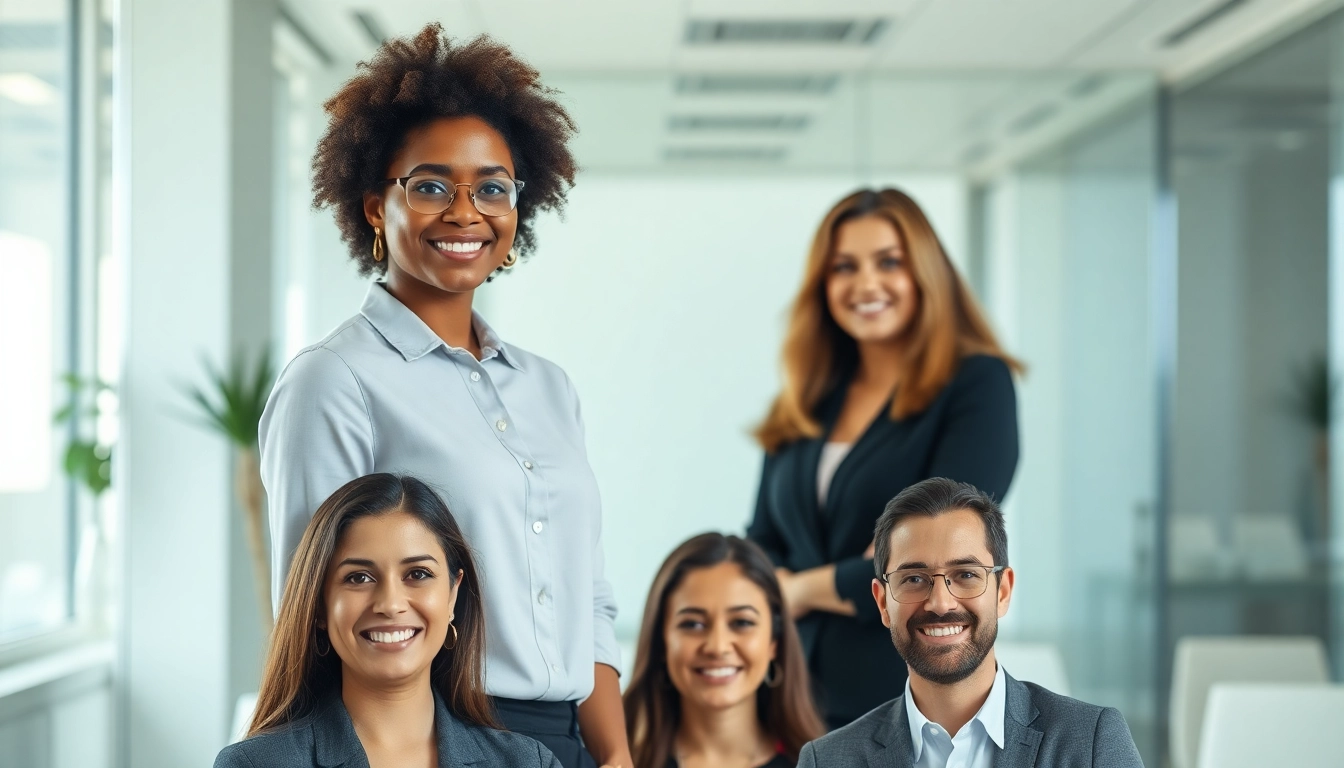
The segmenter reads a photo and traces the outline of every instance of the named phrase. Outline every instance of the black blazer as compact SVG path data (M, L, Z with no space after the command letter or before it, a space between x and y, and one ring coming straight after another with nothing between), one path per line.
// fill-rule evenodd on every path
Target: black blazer
M817 698L832 727L847 723L901 692L908 671L893 653L892 643L871 593L874 565L861 555L873 539L874 525L887 503L905 487L935 476L970 483L1001 500L1008 489L1019 457L1015 392L1010 371L1001 359L977 354L962 360L954 377L926 410L895 422L881 414L858 439L833 476L824 510L817 501L817 470L822 448L840 414L849 382L842 382L816 411L825 431L822 437L791 442L765 458L754 518L747 531L748 537L761 545L777 566L797 571L836 563L835 586L840 597L853 601L858 613L853 617L815 611L798 622Z
M368 759L339 694L334 692L316 713L288 724L278 730L253 737L225 747L217 757L213 768L369 768ZM436 690L435 695L435 723L438 745L438 765L442 768L456 768L469 765L492 766L534 766L538 768L561 768L561 764L545 746L524 735L464 723L451 714Z

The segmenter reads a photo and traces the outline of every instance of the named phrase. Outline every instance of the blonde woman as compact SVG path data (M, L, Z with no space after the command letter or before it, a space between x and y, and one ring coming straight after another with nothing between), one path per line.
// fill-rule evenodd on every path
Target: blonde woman
M755 435L765 454L755 514L747 533L774 561L789 609L798 624L818 700L831 728L841 727L876 706L905 684L905 668L888 663L891 645L871 596L873 526L888 501L909 485L938 475L973 484L1001 500L1008 488L1019 456L1013 373L1022 367L999 346L978 305L916 201L897 189L859 191L838 202L822 221L813 242L802 285L794 302L783 352L783 387Z

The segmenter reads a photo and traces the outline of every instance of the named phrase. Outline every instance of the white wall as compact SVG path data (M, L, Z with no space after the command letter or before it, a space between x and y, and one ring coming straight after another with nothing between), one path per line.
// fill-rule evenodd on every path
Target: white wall
M589 454L603 494L607 568L620 608L617 629L627 641L636 634L647 589L661 560L683 539L708 529L742 533L752 512L762 453L747 435L778 389L777 363L785 318L816 225L831 204L861 185L849 174L733 178L708 173L704 176L582 175L563 219L552 216L540 221L538 255L477 292L477 305L504 339L559 363L573 379L583 401ZM357 311L364 291L326 213L316 213L305 224L312 236L302 267L290 276L291 305L301 308L296 342L311 343ZM923 205L955 261L961 262L967 249L966 186L954 175L927 174L878 178L875 183L900 185Z
M778 359L787 306L793 297L814 229L828 207L859 185L848 175L736 179L707 174L696 178L586 176L574 188L565 220L547 219L539 228L539 254L478 292L478 305L504 339L558 362L574 380L583 402L588 448L603 494L607 567L621 611L617 628L626 639L636 634L647 589L661 560L683 539L707 529L741 533L752 513L762 454L747 434L778 389ZM953 176L922 175L879 180L900 185L920 200L952 253L965 253L966 188Z

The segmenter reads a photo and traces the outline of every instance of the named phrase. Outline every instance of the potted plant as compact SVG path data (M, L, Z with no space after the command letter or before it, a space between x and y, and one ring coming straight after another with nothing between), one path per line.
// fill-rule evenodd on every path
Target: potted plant
M261 480L258 457L259 423L275 378L268 349L263 349L255 363L249 367L241 354L234 354L227 371L221 371L208 361L204 362L208 383L204 388L192 387L189 391L204 425L226 438L235 448L235 491L242 509L244 530L251 557L256 591L265 636L269 637L273 623L270 593L270 570L264 539L264 491Z

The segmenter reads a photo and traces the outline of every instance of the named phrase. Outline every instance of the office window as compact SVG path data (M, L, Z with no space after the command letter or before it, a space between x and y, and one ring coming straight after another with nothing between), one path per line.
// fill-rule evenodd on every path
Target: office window
M75 368L73 311L75 206L72 202L72 149L75 135L71 111L74 80L71 67L72 4L63 0L9 0L0 4L0 286L4 298L0 302L0 643L65 626L72 616L72 529L74 495L61 466L67 428L54 425L52 415L67 397L62 374Z

